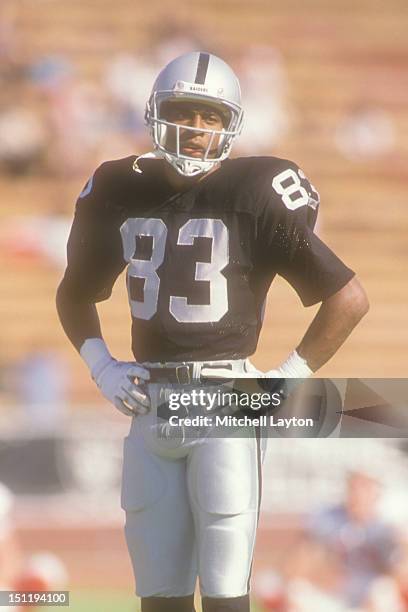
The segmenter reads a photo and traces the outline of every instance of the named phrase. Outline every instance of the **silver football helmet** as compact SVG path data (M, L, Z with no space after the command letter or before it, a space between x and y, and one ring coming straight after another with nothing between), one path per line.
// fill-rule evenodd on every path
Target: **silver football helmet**
M221 59L211 54L202 52L190 52L178 57L169 63L160 73L155 82L146 108L145 119L150 128L156 151L163 158L183 176L191 177L209 171L215 164L228 157L234 138L240 134L242 128L243 116L240 87L238 79L230 67ZM161 114L162 102L175 100L197 101L210 104L218 109L222 116L227 117L223 130L195 128L166 121ZM210 133L208 145L201 159L182 154L180 144L180 129ZM169 150L167 143L168 129L175 130L175 150ZM218 139L217 149L214 156L213 145Z

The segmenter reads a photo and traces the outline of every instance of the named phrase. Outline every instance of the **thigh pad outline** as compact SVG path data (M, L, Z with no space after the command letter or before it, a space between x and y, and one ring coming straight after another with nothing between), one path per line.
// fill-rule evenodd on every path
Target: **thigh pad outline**
M248 440L231 440L219 439L217 444L211 444L212 449L206 449L205 444L197 451L202 457L197 457L195 485L193 485L196 500L203 511L210 513L222 515L234 515L257 509L258 496L257 487L257 475L253 455L253 449L247 444Z
M143 440L133 437L127 437L124 441L124 455L122 481L121 501L121 505L124 510L131 511L140 511L158 502L164 494L167 486L165 477L160 468L149 451L144 446Z

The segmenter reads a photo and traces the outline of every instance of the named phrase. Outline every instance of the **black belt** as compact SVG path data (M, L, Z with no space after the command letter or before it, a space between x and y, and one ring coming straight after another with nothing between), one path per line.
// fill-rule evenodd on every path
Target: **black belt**
M193 374L194 365L192 362L187 364L181 364L176 366L166 367L155 367L149 368L150 376L149 382L155 383L160 382L167 382L177 384L189 384L194 381ZM230 364L221 365L205 364L203 361L202 368L218 368L220 367L232 370L232 365Z

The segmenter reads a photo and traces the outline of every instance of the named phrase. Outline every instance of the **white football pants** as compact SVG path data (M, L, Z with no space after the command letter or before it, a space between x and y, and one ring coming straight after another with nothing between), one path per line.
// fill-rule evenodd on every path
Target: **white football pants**
M133 418L129 436L125 439L122 490L122 506L126 513L125 535L136 579L136 593L141 597L181 597L193 593L198 576L202 597L240 597L249 591L249 582L259 510L261 486L261 465L266 443L254 426L247 428L246 437L203 437L191 438L180 436L164 438L158 435L157 407L172 387L169 383L150 383L149 388L152 408L149 414ZM246 359L204 363L220 367L231 363L235 375L253 368ZM195 371L199 373L201 364L197 362Z

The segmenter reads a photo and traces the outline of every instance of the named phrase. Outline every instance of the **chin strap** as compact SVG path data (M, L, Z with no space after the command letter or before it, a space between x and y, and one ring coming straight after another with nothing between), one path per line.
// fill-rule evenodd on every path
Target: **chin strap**
M214 167L217 162L211 162L205 161L197 163L197 162L188 160L180 159L174 157L170 155L166 156L166 160L173 166L180 175L188 177L193 177L198 175L203 174L209 171ZM172 160L167 159L167 157L172 157Z
M181 159L174 155L157 149L155 150L138 156L133 163L133 170L137 173L142 174L142 170L139 166L139 161L146 159L154 159L163 160L170 164L181 176L188 177L193 177L211 171L219 162L219 160L209 160L203 161L197 160Z

